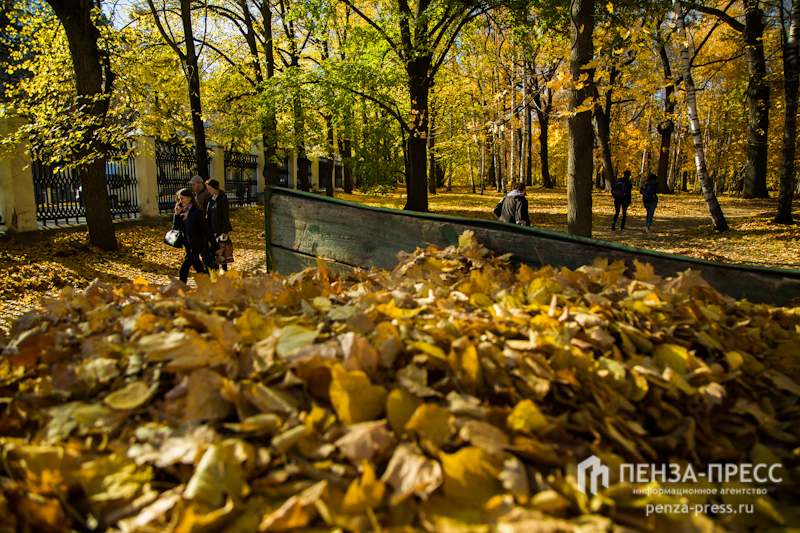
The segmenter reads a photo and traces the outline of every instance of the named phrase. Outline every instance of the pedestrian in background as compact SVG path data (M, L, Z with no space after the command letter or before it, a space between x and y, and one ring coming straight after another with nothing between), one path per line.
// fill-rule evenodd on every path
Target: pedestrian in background
M515 182L508 193L501 201L501 213L499 216L500 220L509 223L521 225L530 226L530 221L528 211L528 203L525 194L526 186L524 182Z
M648 177L647 180L641 188L642 200L647 213L646 216L646 233L650 233L650 230L656 208L658 203L657 188L657 176L651 173Z
M199 206L203 211L207 211L207 205L210 197L202 178L198 175L194 175L189 181L189 185Z
M206 211L209 224L216 241L221 245L221 249L227 248L221 244L229 240L228 233L232 232L229 213L229 203L225 191L220 188L220 183L214 179L209 179L206 183L206 188L209 194L209 200ZM219 264L223 270L227 270L227 261L222 261Z
M625 170L621 178L617 182L612 189L612 194L614 201L615 212L611 228L613 232L616 228L616 225L621 209L622 215L620 230L625 230L627 214L627 210L631 202L632 184L630 180L631 171Z
M197 273L208 274L206 266L211 260L212 255L219 247L208 224L205 213L199 205L192 190L185 188L177 192L177 201L174 209L173 228L183 232L186 255L179 271L179 278L182 282L187 283L190 268L194 268Z

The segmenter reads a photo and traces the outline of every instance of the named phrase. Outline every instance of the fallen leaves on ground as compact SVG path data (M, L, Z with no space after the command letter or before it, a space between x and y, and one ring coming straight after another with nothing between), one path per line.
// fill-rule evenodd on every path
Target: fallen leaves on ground
M109 283L118 284L131 282L141 277L154 284L169 283L169 276L176 277L184 255L182 250L172 248L163 243L164 235L172 222L165 220L158 226L143 225L116 229L119 251L106 252L87 244L88 232L45 232L43 242L22 244L0 243L0 333L9 331L13 320L26 310L36 305L42 296L55 297L63 287L83 288L96 279ZM265 262L265 240L259 236L264 226L264 208L252 206L233 210L231 216L234 231L230 235L235 248L233 266L246 272L262 267Z
M515 266L493 255L466 232L455 246L400 253L397 269L333 276L324 263L289 276L267 274L245 277L234 270L213 280L200 275L194 290L177 281L159 287L143 280L116 287L97 280L82 292L66 287L59 296L20 318L0 361L0 453L0 530L63 532L74 530L210 532L299 531L471 532L604 531L765 531L800 527L798 439L800 435L800 319L797 308L778 308L725 298L691 271L663 280L645 264L626 265L602 260L576 270ZM606 463L675 464L705 472L710 463L778 465L781 483L725 485L731 488L764 488L763 496L690 496L691 503L755 503L751 515L716 512L646 514L646 505L687 503L668 494L636 495L636 484L612 476L610 486L592 497L578 490L575 464L594 454ZM703 478L694 488L722 487ZM653 482L649 488L670 488L681 484Z

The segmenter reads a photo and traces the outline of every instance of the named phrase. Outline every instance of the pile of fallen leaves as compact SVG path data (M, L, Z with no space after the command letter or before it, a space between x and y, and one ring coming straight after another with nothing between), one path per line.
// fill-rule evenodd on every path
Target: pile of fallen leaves
M244 532L269 531L481 532L782 530L800 526L798 482L800 478L800 315L797 309L772 307L724 298L691 270L667 280L656 276L648 265L627 266L602 260L576 270L514 266L464 234L456 246L402 253L396 270L359 272L335 278L324 263L293 275L198 277L196 291L179 282L157 287L142 280L116 288L97 281L81 293L69 288L17 322L0 361L0 531ZM636 463L693 465L699 473L712 463L780 465L782 482L751 486L766 489L762 495L639 495L634 484L617 480L594 496L578 491L575 464L595 453L605 464ZM677 512L646 515L647 504L684 503L753 503L754 512L734 515ZM747 484L732 481L716 487L747 488ZM686 485L655 482L649 488ZM715 485L701 478L698 489Z

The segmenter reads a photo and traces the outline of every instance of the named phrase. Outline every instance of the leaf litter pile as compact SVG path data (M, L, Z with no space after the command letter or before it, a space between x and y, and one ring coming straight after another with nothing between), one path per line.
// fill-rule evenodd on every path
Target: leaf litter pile
M0 363L0 531L246 532L267 531L443 532L766 531L800 527L800 403L800 318L797 308L777 308L724 298L692 270L665 280L639 262L632 271L603 259L574 271L511 265L508 256L496 257L466 232L455 246L400 253L396 270L332 275L324 261L297 274L243 277L233 271L212 280L200 275L196 291L179 282L157 287L142 280L116 287L96 281L81 293L70 288L18 320ZM612 467L610 486L593 496L577 489L576 464L594 454L609 466L624 463L692 466L701 473L711 464L778 464L780 483L711 482L700 476L698 483L651 482L647 488L763 489L762 494L640 494L643 485L619 480ZM753 504L749 513L646 512L648 504Z

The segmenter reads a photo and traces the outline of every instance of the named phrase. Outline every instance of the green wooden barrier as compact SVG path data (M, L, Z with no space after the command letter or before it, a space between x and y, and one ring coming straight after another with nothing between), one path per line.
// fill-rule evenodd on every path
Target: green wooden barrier
M391 269L398 265L396 255L399 251L412 252L417 248L433 244L443 247L456 244L460 234L467 230L473 231L478 241L498 254L513 253L513 260L538 268L545 265L564 266L573 269L592 263L596 257L621 260L632 266L635 259L652 265L656 273L662 276L671 276L689 269L701 271L704 279L721 292L738 299L783 305L800 296L800 271L728 264L646 250L544 230L486 220L377 208L284 188L272 187L265 191L265 217L268 268L284 274L295 272L316 264L316 257L321 256L327 260L332 271L339 272L370 268Z

